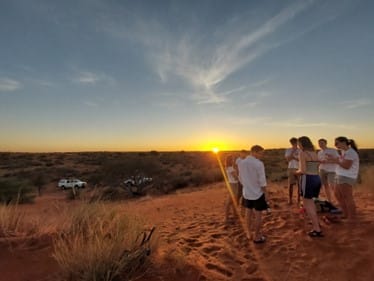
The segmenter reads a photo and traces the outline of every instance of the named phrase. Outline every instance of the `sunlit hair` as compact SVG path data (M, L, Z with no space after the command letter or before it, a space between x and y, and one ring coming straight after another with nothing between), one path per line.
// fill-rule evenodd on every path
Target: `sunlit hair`
M314 151L315 149L313 144L309 138L310 137L304 136L298 138L298 142L303 150Z
M264 148L259 145L255 145L251 147L251 152L259 152L264 151Z
M226 167L231 166L232 166L234 162L234 158L232 154L230 154L226 156L225 161L225 165Z
M293 137L288 141L293 145L297 144L298 139L295 137Z
M344 143L348 146L349 146L357 152L358 152L358 148L354 140L352 139L348 139L347 137L341 136L336 138L335 137L335 142L339 142Z

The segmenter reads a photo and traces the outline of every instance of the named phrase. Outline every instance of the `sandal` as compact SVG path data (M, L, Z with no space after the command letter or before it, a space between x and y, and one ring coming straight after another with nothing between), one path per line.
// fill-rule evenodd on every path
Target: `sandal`
M265 242L266 241L266 237L264 236L262 236L258 239L256 239L252 241L256 244L260 244Z
M313 230L309 232L308 235L313 238L318 237L324 237L323 233L321 232L323 231L319 231Z

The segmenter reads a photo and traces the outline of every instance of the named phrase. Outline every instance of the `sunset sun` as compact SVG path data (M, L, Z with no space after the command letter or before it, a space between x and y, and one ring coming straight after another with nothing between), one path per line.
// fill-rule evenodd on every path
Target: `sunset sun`
M218 147L214 147L213 146L212 151L216 154L220 151Z

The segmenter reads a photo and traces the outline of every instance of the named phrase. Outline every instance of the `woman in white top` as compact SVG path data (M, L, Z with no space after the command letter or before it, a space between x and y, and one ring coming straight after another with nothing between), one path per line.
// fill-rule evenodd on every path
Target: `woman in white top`
M225 169L227 184L227 186L229 190L229 194L225 204L226 210L226 222L228 221L229 213L230 213L230 209L232 210L234 215L235 215L236 206L238 205L241 194L239 191L238 176L236 169L234 167L234 163L235 163L233 155L232 156L231 154L226 156L225 163Z
M337 164L336 173L336 180L335 195L343 212L343 216L352 221L354 219L356 212L356 206L353 197L353 191L352 187L357 181L359 169L359 159L358 150L354 140L350 140L345 137L337 137L335 140L335 145L341 152L341 156L336 158L331 157L329 160Z

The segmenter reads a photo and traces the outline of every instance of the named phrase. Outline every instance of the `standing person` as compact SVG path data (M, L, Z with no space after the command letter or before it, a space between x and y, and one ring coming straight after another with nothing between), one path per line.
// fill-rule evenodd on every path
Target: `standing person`
M327 140L322 138L318 140L319 147L322 149L318 153L318 158L320 162L319 169L319 173L321 180L322 184L324 187L325 193L328 201L332 204L332 194L334 189L335 177L335 171L337 167L337 164L329 162L329 158L335 159L339 157L337 150L332 148L327 147Z
M312 220L313 229L307 234L311 237L323 237L318 218L315 204L313 198L318 198L321 186L321 181L319 175L319 163L318 156L310 139L305 136L301 136L303 137L298 138L298 144L300 149L299 158L299 168L296 173L301 176L301 193L303 200L303 204L305 209L308 216Z
M349 221L354 221L356 213L356 206L353 197L353 192L352 187L357 181L359 169L359 159L358 150L355 141L342 136L335 139L335 145L341 152L341 156L336 158L331 157L329 160L337 164L336 173L336 178L335 195L341 208L342 208L343 214Z
M241 150L238 157L236 158L234 167L237 173L238 177L238 186L240 195L239 196L239 205L241 209L241 215L244 216L244 209L242 208L243 200L242 194L243 192L243 186L241 182L239 171L239 166L240 166L242 161L246 158L248 154L246 150L242 149L244 150Z
M254 229L254 243L264 243L266 239L261 233L262 219L262 211L266 210L268 206L265 198L266 186L267 185L266 181L264 165L260 159L263 158L264 148L258 145L254 145L251 149L251 154L240 163L239 168L239 174L243 187L243 204L246 209L246 215L248 231L251 234L252 222ZM254 214L254 224L252 221L252 217Z
M227 182L229 190L229 194L225 204L226 214L225 219L227 223L229 215L230 214L230 208L235 216L236 209L238 205L241 194L239 193L238 176L237 172L234 168L234 158L232 154L230 154L226 156L225 163L225 171L227 178Z
M299 150L297 146L298 141L296 137L292 137L289 141L291 145L291 148L286 149L285 153L285 157L288 163L288 181L289 195L289 199L288 203L292 205L293 192L293 188L296 183L298 189L297 192L297 202L299 205L300 201L300 193L299 180L297 175L295 174L299 167Z

